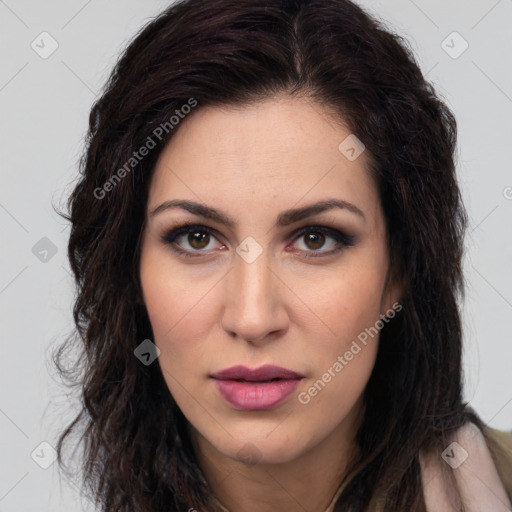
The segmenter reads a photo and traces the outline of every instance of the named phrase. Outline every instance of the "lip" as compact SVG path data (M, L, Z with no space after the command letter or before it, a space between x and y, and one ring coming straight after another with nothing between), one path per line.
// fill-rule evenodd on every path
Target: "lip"
M284 368L272 365L265 365L255 369L251 369L244 366L237 365L215 373L211 375L220 394L227 403L238 410L266 410L274 408L282 404L292 393L304 376Z

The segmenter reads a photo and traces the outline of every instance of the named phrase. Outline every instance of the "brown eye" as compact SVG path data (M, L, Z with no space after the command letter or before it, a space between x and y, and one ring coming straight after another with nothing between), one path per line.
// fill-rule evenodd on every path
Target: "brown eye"
M313 250L318 250L324 245L325 241L325 236L323 233L317 232L312 231L304 236L304 239L307 247Z
M355 236L346 234L334 229L323 226L307 226L294 234L294 246L306 257L314 257L329 256L354 245L356 240Z
M209 249L222 248L223 244L219 242L214 234L212 229L205 226L197 225L185 225L170 231L162 236L162 242L170 246L174 250L182 255L199 256L211 251ZM214 246L217 241L217 247Z
M307 257L329 256L345 248L353 246L355 242L355 237L331 228L320 226L307 226L294 234L296 248ZM224 245L215 235L215 231L206 226L198 225L185 225L172 230L161 237L163 243L167 244L176 252L184 256L196 257L211 253L210 249L226 249ZM216 248L215 241L219 244Z
M205 232L197 231L199 230L189 231L188 238L188 242L190 246L196 249L203 249L208 245L210 238L210 234Z

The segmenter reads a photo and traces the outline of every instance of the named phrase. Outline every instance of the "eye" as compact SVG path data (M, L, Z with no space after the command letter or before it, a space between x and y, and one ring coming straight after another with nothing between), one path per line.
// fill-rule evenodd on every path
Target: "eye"
M213 238L215 239L213 230L207 226L197 225L184 225L174 229L162 236L162 241L170 246L176 252L191 257L200 256L200 254L194 254L192 253L204 252L212 248L210 244ZM184 244L188 244L191 249L184 248Z
M328 256L338 252L347 247L353 246L355 241L355 237L325 226L307 226L294 233L294 240L301 240L303 248L299 250L304 252L306 257L317 257ZM329 239L331 240L327 250L321 250Z
M304 253L305 257L315 257L328 256L338 252L345 248L354 245L355 237L325 226L307 226L295 232L291 235L290 239L294 241L302 242L298 252ZM187 224L173 229L162 236L162 242L170 246L172 250L186 257L196 257L215 248L212 242L217 239L214 230L206 226L200 225ZM320 250L327 244L329 250ZM220 243L221 248L226 246Z

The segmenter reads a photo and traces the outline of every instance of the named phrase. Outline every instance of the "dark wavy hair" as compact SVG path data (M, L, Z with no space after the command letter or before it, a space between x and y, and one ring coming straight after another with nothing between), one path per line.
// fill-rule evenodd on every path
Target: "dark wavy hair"
M377 362L364 392L365 414L356 438L361 451L350 467L336 510L359 512L373 506L384 512L425 510L418 457L421 450L443 450L451 433L469 420L484 428L478 416L461 399L461 324L458 302L464 291L461 263L464 231L467 221L455 175L456 121L450 111L423 76L406 42L349 0L184 0L172 5L146 25L126 47L90 114L86 148L80 162L80 178L69 199L66 217L71 223L68 256L78 289L73 311L77 330L54 353L55 364L70 386L79 387L81 411L58 438L58 462L65 471L65 447L76 432L83 450L82 485L106 512L185 510L215 510L214 501L187 434L184 417L171 396L158 364L144 365L134 356L134 348L153 334L138 282L139 242L143 228L148 188L157 157L177 129L169 129L169 117L193 98L198 106L245 105L282 93L303 96L328 107L364 143L371 158L370 171L377 184L387 224L389 252L395 277L403 284L402 312L381 330ZM113 177L151 136L157 144L135 167L113 183ZM81 352L73 365L64 362L64 356L78 344ZM153 133L166 122L168 128L159 140Z

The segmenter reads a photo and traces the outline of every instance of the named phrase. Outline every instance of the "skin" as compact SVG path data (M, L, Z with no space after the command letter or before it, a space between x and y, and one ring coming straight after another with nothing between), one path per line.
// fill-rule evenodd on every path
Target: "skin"
M158 159L150 187L141 251L140 274L143 295L153 330L154 340L161 352L158 360L170 392L188 421L190 434L202 469L217 498L232 512L299 511L323 512L332 499L351 457L358 453L354 438L363 411L362 394L373 368L378 346L378 334L305 405L298 400L299 393L306 392L350 347L359 334L377 322L400 298L399 286L387 279L389 267L385 222L377 188L367 169L367 153L350 162L337 148L351 131L328 115L321 105L305 99L278 96L243 107L201 107L184 119ZM239 364L254 368L267 364L282 366L305 376L297 388L282 405L267 411L238 411L222 399L209 374ZM276 226L276 217L284 210L301 207L329 198L343 199L361 209L365 218L347 209L333 209L284 227ZM182 249L201 254L194 258L182 257L161 240L162 235L188 221L212 228L215 234L193 246L186 234L178 238ZM150 213L163 202L175 199L189 199L221 210L237 221L232 228L175 207L154 215ZM308 258L312 254L326 253L337 245L329 235L314 244L306 235L293 236L300 227L323 225L355 236L355 243L334 254ZM263 252L249 264L235 250L250 235ZM248 464L244 458L248 453L253 457Z

